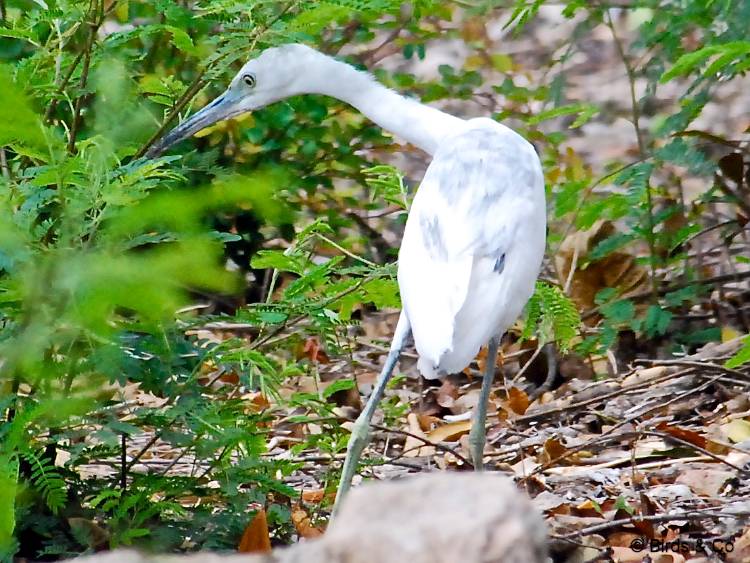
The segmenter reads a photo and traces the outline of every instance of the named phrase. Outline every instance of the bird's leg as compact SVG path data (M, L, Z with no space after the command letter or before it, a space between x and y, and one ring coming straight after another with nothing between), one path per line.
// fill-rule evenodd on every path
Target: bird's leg
M373 390L364 408L357 419L352 429L348 444L346 456L334 504L333 515L337 513L342 500L350 488L362 452L369 440L369 429L370 423L404 345L410 333L410 324L403 310L400 315L387 357Z
M485 427L486 423L487 407L494 376L496 359L498 354L500 339L501 337L497 336L490 339L488 346L488 351L479 400L475 408L472 418L472 423L469 438L472 462L474 466L475 471L483 471L483 455L486 437Z

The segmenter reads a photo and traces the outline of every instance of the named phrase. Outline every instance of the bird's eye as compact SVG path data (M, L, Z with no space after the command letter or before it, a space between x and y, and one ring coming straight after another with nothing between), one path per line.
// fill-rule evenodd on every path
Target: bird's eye
M256 78L254 74L244 74L242 78L244 82L247 86L251 88L255 87L256 83Z

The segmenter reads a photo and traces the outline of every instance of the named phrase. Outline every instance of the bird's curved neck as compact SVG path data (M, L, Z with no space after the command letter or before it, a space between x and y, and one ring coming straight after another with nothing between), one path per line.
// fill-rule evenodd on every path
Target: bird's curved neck
M346 64L327 57L323 70L318 74L313 92L334 97L352 105L379 126L431 154L435 152L444 138L456 132L464 120L423 104L416 100L407 98L387 88L376 81L373 77Z

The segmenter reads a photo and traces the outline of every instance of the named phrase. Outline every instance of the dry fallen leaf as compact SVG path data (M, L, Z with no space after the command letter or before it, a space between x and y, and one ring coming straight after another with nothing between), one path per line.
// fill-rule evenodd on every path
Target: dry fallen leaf
M408 431L414 436L407 436L404 445L404 457L412 457L431 456L435 454L435 448L431 446L425 445L425 442L414 437L417 436L427 439L421 428L418 416L414 413L407 414Z
M266 513L264 509L260 508L247 526L244 531L238 547L238 552L243 553L269 553L272 551L267 521Z
M596 503L591 500L587 499L575 506L575 510L577 515L584 517L593 517L602 516L602 509L600 505Z
M612 546L612 559L618 563L641 563L648 560L651 563L685 563L685 557L678 553L662 553L660 552L652 553L647 550L642 550L636 551L628 547Z
M595 307L595 297L601 289L615 287L620 295L637 291L646 286L648 278L645 268L637 263L634 255L621 250L610 253L603 258L589 262L584 269L582 266L588 254L602 241L616 234L617 229L611 221L598 220L589 230L572 233L564 239L555 257L556 269L559 274L560 284L565 288L571 275L569 295L583 312ZM584 321L592 326L600 320L600 315L592 315Z
M545 441L542 454L540 457L540 461L545 464L562 457L567 451L566 447L556 438L550 438Z
M302 358L306 358L313 362L317 363L326 364L330 363L330 360L325 351L321 348L320 341L315 337L310 337L305 340L301 353L298 353L298 359Z
M728 437L732 442L737 443L750 439L750 422L743 419L735 419L730 422L721 426L722 433Z
M687 485L692 491L701 496L716 497L727 482L736 476L734 472L717 469L686 469L677 478L675 483Z
M254 391L243 395L241 398L246 405L246 412L251 413L258 413L269 408L270 407L270 403L264 394L258 391Z
M457 439L460 436L469 432L471 427L471 420L453 422L439 426L427 434L427 439L431 442L440 442Z
M297 504L292 510L291 517L292 522L298 534L302 537L308 539L315 538L324 534L323 530L312 525L310 518L305 510Z
M617 547L628 547L632 545L634 541L640 541L641 535L632 532L622 531L614 531L607 538L607 542L610 546Z
M517 415L524 415L530 403L529 397L526 392L516 387L511 387L508 392L509 394L507 404Z
M458 389L447 377L442 383L441 387L438 389L436 399L437 404L445 408L451 408L454 404L459 395Z
M658 378L667 373L668 369L666 366L654 366L654 367L638 369L632 374L624 378L621 383L623 387L644 383L647 381Z
M327 491L321 488L322 489L317 489L305 491L301 492L301 498L303 502L315 504L321 503L325 499L334 500L336 492L334 491Z
M733 549L727 556L726 563L745 563L750 560L750 527L747 527L741 537L740 537L733 542Z
M522 460L511 466L511 468L516 476L521 478L525 478L542 466L534 460L528 457L522 458Z
M679 427L670 425L665 422L662 422L655 428L659 431L666 433L679 439L690 443L701 448L706 448L706 438L697 432Z

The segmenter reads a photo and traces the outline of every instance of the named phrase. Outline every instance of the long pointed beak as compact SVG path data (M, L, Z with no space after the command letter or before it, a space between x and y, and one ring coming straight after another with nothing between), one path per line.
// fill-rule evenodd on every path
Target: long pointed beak
M151 146L145 154L146 158L153 158L160 155L173 145L218 122L245 112L245 110L238 108L236 103L228 97L226 93L215 99L192 116L177 126Z

